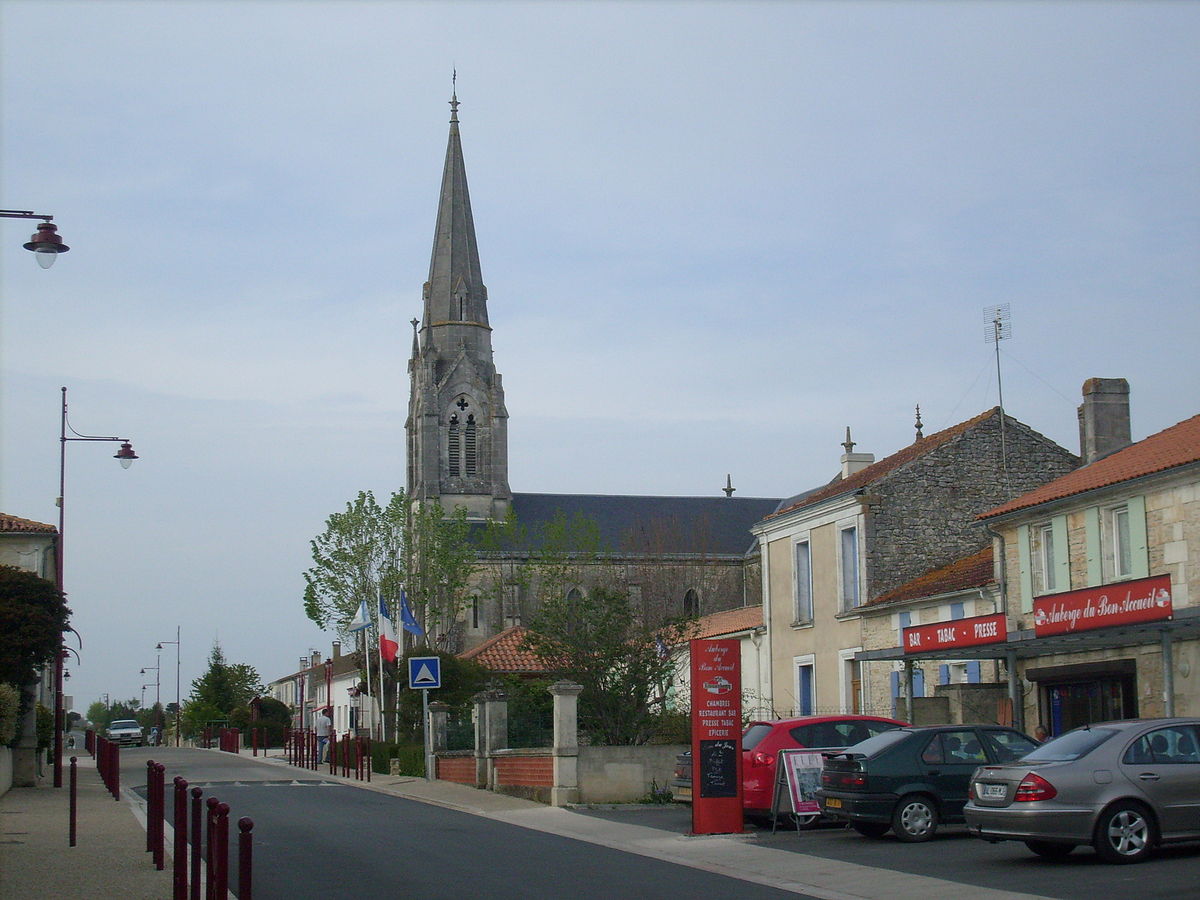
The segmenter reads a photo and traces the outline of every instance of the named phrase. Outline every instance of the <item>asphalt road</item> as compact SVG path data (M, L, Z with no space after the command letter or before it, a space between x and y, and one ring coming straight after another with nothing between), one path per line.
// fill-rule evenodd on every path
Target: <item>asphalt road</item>
M254 897L258 900L301 900L332 897L415 898L426 900L480 896L495 900L541 898L687 898L737 898L741 900L780 900L802 895L409 800L321 780L314 772L295 782L283 770L216 754L176 753L169 761L168 780L177 775L231 806L231 822L245 815L254 819ZM133 787L144 784L145 761L151 754L123 753L123 777ZM231 889L235 890L236 859L231 860ZM231 828L231 857L237 837Z
M1173 900L1200 895L1200 843L1167 847L1145 864L1116 866L1103 863L1090 848L1080 848L1064 860L1055 861L1038 858L1017 841L992 844L970 837L963 826L943 826L933 840L920 844L902 844L891 835L871 840L843 827L825 826L804 832L748 828L755 831L761 846L918 875L924 875L973 886L997 888L1069 900L1095 900L1099 897L1135 897L1139 900ZM608 809L580 811L584 814L681 833L690 829L690 812L687 806L676 805L655 809Z

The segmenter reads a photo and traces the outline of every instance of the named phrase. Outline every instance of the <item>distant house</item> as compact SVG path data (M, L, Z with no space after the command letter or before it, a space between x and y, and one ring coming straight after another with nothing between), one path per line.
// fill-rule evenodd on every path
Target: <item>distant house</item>
M762 606L758 605L719 612L701 617L696 621L692 637L696 639L738 639L740 650L743 715L752 718L770 718L770 708L764 701L768 663L764 641L765 631ZM687 710L691 695L690 674L690 650L688 644L672 649L678 663L676 679L672 692L677 704Z
M520 625L510 627L473 648L460 654L459 658L476 662L489 671L498 674L515 675L523 677L536 677L545 675L548 671L539 658L523 645L528 629Z

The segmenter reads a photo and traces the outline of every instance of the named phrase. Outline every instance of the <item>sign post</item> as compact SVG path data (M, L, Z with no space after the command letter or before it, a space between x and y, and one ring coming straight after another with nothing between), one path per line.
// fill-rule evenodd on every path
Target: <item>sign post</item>
M742 833L743 829L742 787L740 642L736 640L695 640L690 641L691 676L692 772L692 833L699 834Z
M422 690L422 714L423 740L426 780L433 781L435 764L432 751L428 706L428 690L441 688L440 657L409 657L408 662L408 677L410 689Z

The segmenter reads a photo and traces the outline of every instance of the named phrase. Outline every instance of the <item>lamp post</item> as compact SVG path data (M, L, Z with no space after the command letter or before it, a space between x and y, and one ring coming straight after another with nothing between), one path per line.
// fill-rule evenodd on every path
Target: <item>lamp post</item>
M181 704L180 681L180 667L181 627L177 625L177 637L175 641L160 641L155 649L161 651L164 644L172 644L176 646L176 700L175 723L175 743L176 747L180 747L180 726Z
M160 706L160 671L161 665L159 660L159 665L152 667L146 667L142 668L140 674L144 675L149 671L154 671L156 680L155 683L156 690L155 701L156 706ZM158 714L156 711L155 720L155 724L159 724L158 719Z
M57 503L59 509L58 542L55 558L57 586L65 596L64 571L65 539L65 468L67 443L74 441L94 441L121 442L120 448L114 456L126 470L138 458L128 438L111 436L91 436L78 433L70 426L68 418L67 389L64 385L61 390L60 467L59 492ZM64 717L63 702L63 666L62 653L56 656L55 677L55 712L53 757L54 787L62 787L63 782L62 761Z
M37 230L31 237L30 241L24 244L24 248L35 253L38 263L42 268L47 269L52 266L58 254L67 252L70 248L62 242L52 222L53 216L30 211L0 210L0 217L43 220L42 224L37 226Z

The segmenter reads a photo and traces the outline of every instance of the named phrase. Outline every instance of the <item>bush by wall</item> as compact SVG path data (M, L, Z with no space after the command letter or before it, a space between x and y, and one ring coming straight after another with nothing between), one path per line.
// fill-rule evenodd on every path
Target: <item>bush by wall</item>
M390 774L390 760L394 758L399 760L399 772L404 776L425 777L424 758L424 749L422 745L409 743L397 744L392 742L374 741L371 746L372 752L372 771L377 774Z
M20 696L16 688L6 683L0 683L0 746L8 746L16 741Z

